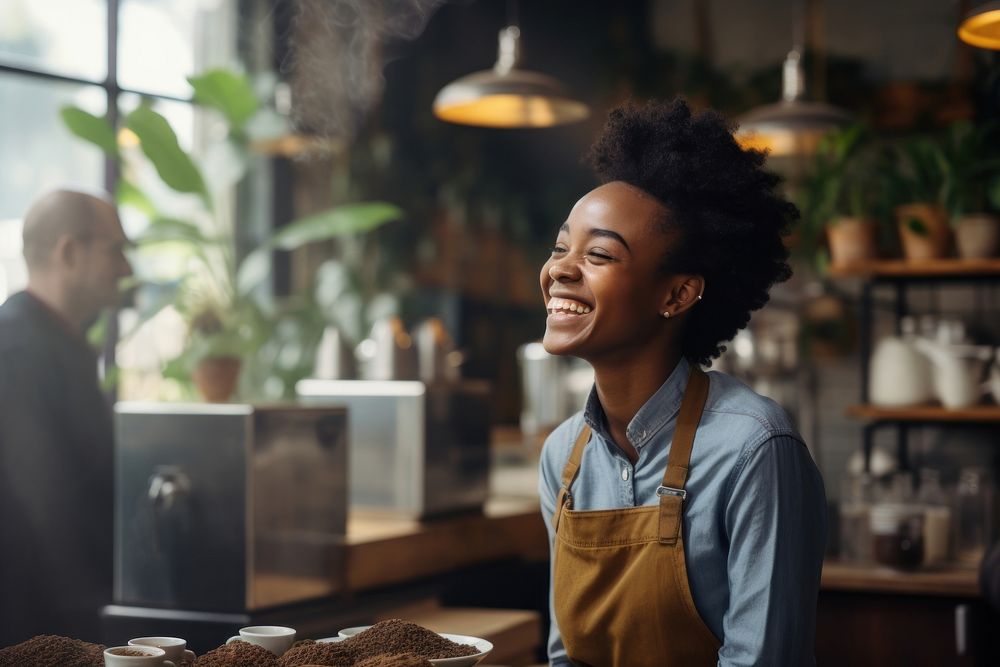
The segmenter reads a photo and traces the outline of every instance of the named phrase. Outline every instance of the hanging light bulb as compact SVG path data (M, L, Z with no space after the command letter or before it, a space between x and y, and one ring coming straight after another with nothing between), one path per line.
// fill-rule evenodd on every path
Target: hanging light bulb
M985 49L1000 50L1000 2L992 1L983 4L970 11L964 18L957 31L960 40L971 45Z
M809 155L815 152L822 137L831 131L847 125L851 122L851 114L828 104L804 101L805 83L800 52L792 49L784 62L782 76L782 100L778 103L757 108L737 119L739 127L736 136L742 147L768 151L770 155L776 157Z
M589 115L589 108L583 103L572 99L562 84L552 77L539 73L518 69L520 30L515 24L500 30L498 59L493 69L473 73L460 78L445 86L437 95L433 104L433 111L439 119L452 123L484 127L509 128L548 127L582 120Z

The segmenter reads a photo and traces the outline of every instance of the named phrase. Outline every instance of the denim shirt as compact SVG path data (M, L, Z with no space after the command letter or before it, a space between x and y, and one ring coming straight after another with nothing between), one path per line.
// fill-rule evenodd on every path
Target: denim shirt
M710 391L694 441L683 518L684 551L692 598L702 619L721 643L718 665L814 665L814 636L817 598L826 536L826 500L821 476L800 436L782 408L729 375L710 371ZM562 474L575 440L586 423L594 433L584 452L580 470L572 487L575 511L657 505L656 488L661 484L690 365L683 359L656 393L642 407L627 426L627 436L639 455L634 467L610 436L595 387L591 392L584 411L563 422L546 440L540 464L540 504L552 544L553 535L551 523ZM552 665L569 665L553 612L548 656ZM670 633L670 618L653 618L666 634Z

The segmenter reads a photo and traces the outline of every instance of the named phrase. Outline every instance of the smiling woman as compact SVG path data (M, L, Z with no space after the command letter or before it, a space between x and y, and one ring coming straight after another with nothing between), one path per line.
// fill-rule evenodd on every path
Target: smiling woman
M825 497L821 478L792 422L780 407L725 374L700 370L767 300L769 287L791 276L782 239L797 212L774 191L778 178L762 169L764 154L739 148L722 116L709 112L694 115L683 101L614 109L590 156L604 184L581 197L561 227L540 279L548 316L543 344L550 353L581 357L595 368L595 385L583 411L566 421L547 439L541 463L540 494L552 544L552 630L548 652L552 664L620 665L811 664L815 611L825 534Z

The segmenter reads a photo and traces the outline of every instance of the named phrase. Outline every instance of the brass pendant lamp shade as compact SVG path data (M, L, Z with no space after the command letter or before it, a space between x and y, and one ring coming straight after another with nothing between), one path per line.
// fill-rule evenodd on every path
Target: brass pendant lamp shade
M992 1L981 5L968 13L958 28L958 35L961 41L980 48L995 50L1000 50L1000 2Z
M741 147L762 150L767 150L771 156L780 157L809 155L815 153L822 136L851 122L851 115L842 109L822 103L802 100L805 86L800 53L795 49L788 54L783 67L783 89L782 100L777 103L757 108L737 119L739 127L736 134Z
M539 73L517 69L520 32L518 26L509 26L500 31L498 60L493 69L474 73L460 78L445 86L436 96L433 105L435 115L446 122L483 127L506 128L548 127L578 121L590 115L588 106L571 98L568 92L555 78Z

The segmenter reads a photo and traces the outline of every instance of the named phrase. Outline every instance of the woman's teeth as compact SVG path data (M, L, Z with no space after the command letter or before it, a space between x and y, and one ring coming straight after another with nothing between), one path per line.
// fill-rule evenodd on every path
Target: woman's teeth
M581 303L566 299L557 298L553 298L549 300L548 309L549 313L564 312L579 314L586 314L591 312L591 307Z

